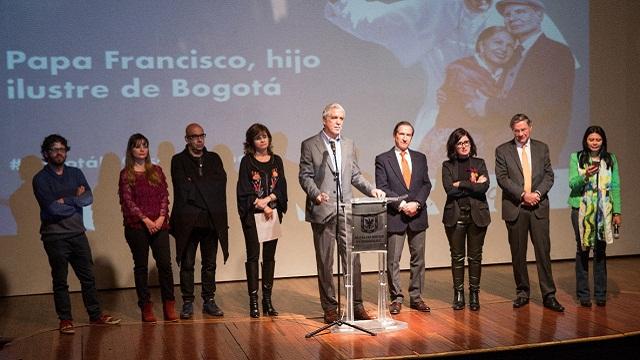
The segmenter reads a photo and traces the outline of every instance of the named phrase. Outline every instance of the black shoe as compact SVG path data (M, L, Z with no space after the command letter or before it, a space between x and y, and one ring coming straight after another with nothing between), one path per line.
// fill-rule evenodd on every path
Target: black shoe
M464 309L465 305L464 291L460 290L454 289L454 295L452 304L452 308L455 310L460 310Z
M224 315L223 311L219 308L213 299L208 299L203 305L203 313L213 316L219 317Z
M588 299L580 299L579 302L582 307L590 307L592 306L592 302Z
M189 301L185 301L183 304L182 310L180 314L180 318L185 320L187 319L191 319L193 315L193 302Z
M255 318L259 318L259 317L258 296L257 291L249 294L249 301L250 309L249 313L250 317Z
M264 315L273 316L278 316L279 314L278 312L273 306L270 295L267 298L267 296L263 294L262 304L263 308L263 313Z
M559 312L563 312L564 311L564 307L559 303L555 297L552 297L545 299L543 303L544 307L545 307L553 311Z
M529 299L524 297L520 297L520 296L515 299L512 301L513 308L519 308L524 306L528 304L529 303Z
M390 314L395 315L400 313L402 307L402 303L400 302L394 301L390 304L389 308Z
M470 310L474 311L478 311L480 307L479 300L479 290L471 290L469 294L469 304Z
M596 300L596 305L602 307L606 306L606 300Z

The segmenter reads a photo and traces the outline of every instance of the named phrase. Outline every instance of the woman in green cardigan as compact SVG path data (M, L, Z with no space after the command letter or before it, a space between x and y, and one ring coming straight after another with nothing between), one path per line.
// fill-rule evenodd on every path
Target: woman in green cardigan
M594 256L593 272L594 276L594 298L598 306L606 306L607 277L606 272L606 245L612 243L618 228L622 221L621 214L619 168L615 155L607 151L607 141L604 129L599 126L591 126L586 129L582 143L583 150L570 154L569 175L569 183L571 191L568 203L572 208L571 219L575 234L577 247L576 258L576 294L581 306L591 307L588 273L589 250L593 248Z

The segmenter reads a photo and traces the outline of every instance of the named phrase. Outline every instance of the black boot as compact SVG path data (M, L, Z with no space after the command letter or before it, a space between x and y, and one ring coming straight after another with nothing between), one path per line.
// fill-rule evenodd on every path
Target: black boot
M459 310L464 309L465 305L464 290L464 256L460 259L452 259L452 268L454 296L452 306L453 310Z
M454 295L452 307L455 310L460 310L464 309L465 305L464 290L462 289L455 289L454 287Z
M479 294L481 271L481 266L480 261L474 261L470 259L469 264L469 289L470 293L469 300L469 306L472 311L476 311L480 309L479 298Z
M275 262L273 261L264 261L262 264L262 290L263 300L262 298L263 314L266 315L272 316L276 316L279 314L273 306L271 300L273 285L274 276Z
M475 311L479 310L480 306L479 301L479 288L476 288L470 287L469 302L469 304L470 310Z
M249 313L252 318L259 318L258 297L258 262L246 262L245 265L246 270L249 299L250 312Z

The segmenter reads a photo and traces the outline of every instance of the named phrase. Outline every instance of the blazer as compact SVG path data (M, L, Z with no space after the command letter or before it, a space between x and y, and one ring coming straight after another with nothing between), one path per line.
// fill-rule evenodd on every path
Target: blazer
M556 158L563 148L568 132L571 119L573 91L575 75L574 58L569 48L565 45L550 39L542 34L528 51L518 72L512 87L507 93L505 97L489 98L486 107L486 119L510 119L515 113L525 113L535 121L537 137L548 143L554 155L554 163L560 160Z
M302 142L299 169L299 182L306 195L305 218L306 222L325 224L336 215L336 205L337 198L333 173L335 166L320 132ZM343 201L346 202L352 199L352 185L365 194L370 195L374 187L362 174L358 165L353 141L341 136L340 142L341 150L341 188L343 195ZM330 197L329 201L316 205L315 200L322 192L327 193Z
M199 176L199 170L185 146L183 151L173 156L171 162L171 170L174 194L174 200L170 222L170 232L176 240L176 259L179 265L183 251L187 244L198 214L203 210L195 205L197 196L201 196L207 208L211 223L215 226L225 263L229 256L228 245L228 225L226 195L226 183L227 179L221 158L218 154L204 150L203 159L203 176Z
M476 157L471 157L469 160L470 167L477 169L479 175L484 175L488 180L483 183L473 183L468 180L462 180L457 188L452 185L459 176L458 161L447 160L442 163L442 181L447 197L444 209L442 222L446 226L454 226L458 221L460 214L460 208L458 203L458 199L466 197L469 201L471 209L470 212L473 223L479 227L485 227L489 225L491 221L489 209L486 194L490 186L489 174L484 160Z
M521 196L524 190L524 180L521 163L517 150L516 140L512 139L496 148L495 154L496 158L495 168L495 172L498 184L502 191L502 219L506 221L513 221L517 219L520 209L522 205ZM539 203L531 208L538 219L549 217L549 204L548 193L553 185L554 181L554 173L551 165L548 146L542 142L530 138L531 156L532 190L540 193L541 199Z
M411 160L412 166L410 185L408 189L406 185L397 159L394 146L394 148L375 157L375 172L376 186L380 189L385 192L387 196L392 197L407 195L406 202L417 201L420 207L418 213L413 217L409 217L398 209L400 202L390 202L387 206L387 231L393 233L404 233L408 228L414 231L425 231L428 227L428 220L426 208L426 201L429 195L432 186L428 174L428 169L426 156L422 153L408 149Z

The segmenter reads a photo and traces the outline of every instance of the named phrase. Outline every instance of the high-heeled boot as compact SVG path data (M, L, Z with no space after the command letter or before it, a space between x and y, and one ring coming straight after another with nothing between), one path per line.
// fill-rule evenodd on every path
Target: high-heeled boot
M273 307L271 299L272 291L273 287L274 277L275 261L264 261L262 264L262 297L263 314L271 316L278 316L277 310Z
M258 295L258 262L246 262L245 264L247 279L247 283L249 299L249 305L250 309L249 313L250 317L255 318L259 318Z
M163 302L163 310L164 320L167 321L177 321L178 319L175 308L175 300L166 300L164 301Z
M464 288L464 258L462 258L462 261L452 259L452 267L453 283L454 295L452 305L453 310L460 310L464 309L465 305Z
M475 311L479 310L480 306L479 301L479 294L481 271L481 265L479 261L469 261L469 289L470 293L469 298L469 304L470 310Z
M157 321L154 315L153 310L153 304L151 301L147 301L142 305L141 310L141 318L143 322L155 322Z

